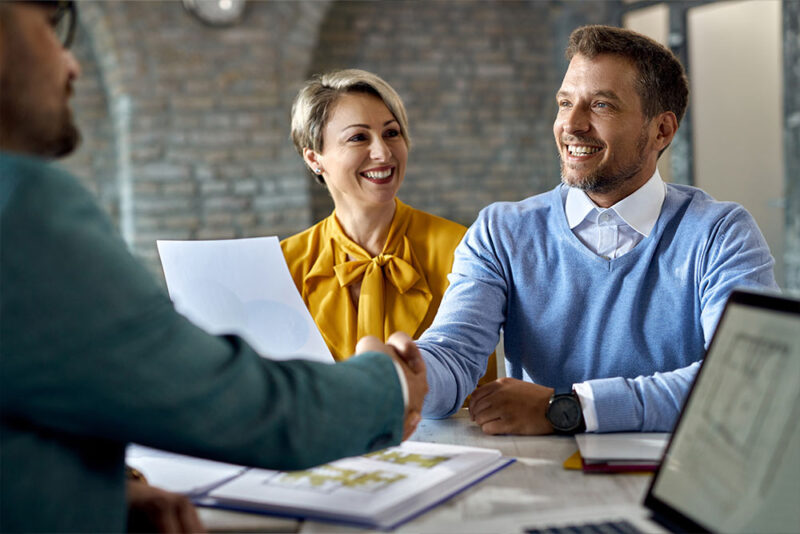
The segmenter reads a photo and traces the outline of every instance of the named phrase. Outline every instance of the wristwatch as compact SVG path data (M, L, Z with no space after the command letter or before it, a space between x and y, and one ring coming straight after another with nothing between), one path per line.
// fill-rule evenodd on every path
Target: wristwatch
M546 417L553 427L554 433L559 434L573 435L580 432L584 432L586 428L581 405L578 396L571 388L557 388L551 397L546 412Z

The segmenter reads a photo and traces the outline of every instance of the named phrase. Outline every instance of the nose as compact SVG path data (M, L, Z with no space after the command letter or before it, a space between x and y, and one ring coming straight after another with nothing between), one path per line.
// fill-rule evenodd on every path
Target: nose
M584 105L576 105L571 108L562 112L560 118L562 121L562 127L564 132L569 134L584 133L590 129L589 111Z
M81 69L80 64L70 49L65 49L64 52L65 60L67 68L67 73L70 81L73 81L81 76Z
M391 158L392 151L382 137L376 136L370 145L370 156L373 160L382 162L387 161Z

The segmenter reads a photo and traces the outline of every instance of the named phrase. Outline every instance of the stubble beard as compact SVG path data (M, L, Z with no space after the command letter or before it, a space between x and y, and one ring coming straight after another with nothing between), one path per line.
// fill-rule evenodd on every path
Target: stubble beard
M4 95L0 99L0 114L3 118L3 124L0 128L0 147L44 158L60 158L72 153L81 141L80 133L74 121L72 113L66 101L63 108L56 113L45 113L34 105L26 105L23 99L15 96L15 91L3 91Z
M66 156L74 151L80 143L81 139L80 132L75 123L71 112L68 107L65 111L61 124L48 147L51 157L56 158L60 158Z
M577 188L589 193L606 194L615 190L641 172L646 159L645 152L648 140L647 130L645 126L637 140L636 149L636 158L623 167L611 168L606 164L602 164L594 171L586 176L574 179L569 178L564 160L560 156L561 177L562 183L568 186Z

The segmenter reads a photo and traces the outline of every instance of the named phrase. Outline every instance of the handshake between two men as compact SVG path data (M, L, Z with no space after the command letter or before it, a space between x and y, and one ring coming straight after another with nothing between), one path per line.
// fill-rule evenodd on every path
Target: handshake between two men
M356 346L356 354L374 351L386 353L391 356L403 373L406 381L408 396L406 406L404 422L403 440L408 439L415 430L421 420L424 398L428 391L425 363L416 345L409 335L402 332L394 332L384 343L374 336L366 336L360 339Z
M501 378L476 389L469 400L469 411L472 419L486 434L548 434L553 432L553 427L545 416L554 389L548 387L510 378ZM374 336L366 336L360 339L356 347L356 354L373 351L382 352L391 356L403 372L406 380L408 396L406 407L403 440L408 439L415 430L422 418L423 403L428 390L425 362L415 342L404 332L394 332L384 343Z

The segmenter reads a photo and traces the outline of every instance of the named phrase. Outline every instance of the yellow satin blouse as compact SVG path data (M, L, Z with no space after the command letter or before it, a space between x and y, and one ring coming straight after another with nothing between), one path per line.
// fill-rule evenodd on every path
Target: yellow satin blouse
M448 283L447 276L452 267L453 253L467 229L463 225L411 208L396 198L396 210L382 254L374 257L345 235L334 213L309 229L283 240L281 244L291 274L310 312L336 360L348 359L354 352L357 341L365 335L373 335L384 341L393 331L404 331L416 340L433 321ZM358 309L353 304L348 286L361 281Z

